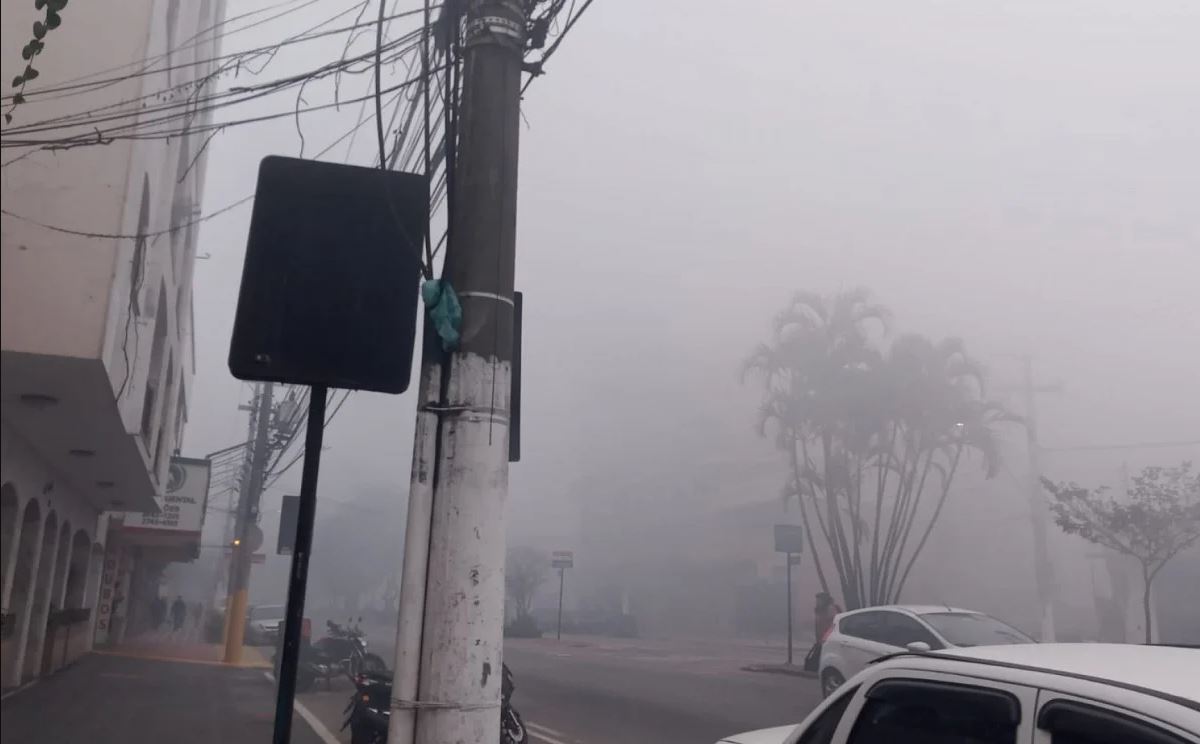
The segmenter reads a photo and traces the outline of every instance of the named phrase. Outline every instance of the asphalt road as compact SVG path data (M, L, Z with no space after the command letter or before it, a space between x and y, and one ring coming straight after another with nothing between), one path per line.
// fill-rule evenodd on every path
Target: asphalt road
M504 657L516 677L515 705L527 723L534 744L710 744L731 733L798 722L820 699L816 682L806 678L742 671L741 665L767 659L765 651L717 644L622 641L595 639L507 640ZM300 703L322 722L337 741L349 741L348 734L339 733L341 714L351 690L348 682L338 680L330 690L319 689L299 696ZM374 650L390 654L390 649L379 643Z

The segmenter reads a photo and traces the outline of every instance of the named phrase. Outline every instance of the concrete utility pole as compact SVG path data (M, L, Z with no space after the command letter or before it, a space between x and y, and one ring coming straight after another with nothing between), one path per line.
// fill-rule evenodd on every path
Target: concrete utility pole
M1040 392L1057 392L1061 386L1047 386L1039 389L1035 384L1031 357L1025 355L1023 387L1029 468L1029 496L1034 542L1035 571L1039 604L1041 611L1041 642L1054 642L1056 635L1053 608L1054 574L1053 565L1049 557L1047 541L1047 525L1049 521L1049 512L1042 483L1041 450L1038 440L1037 428L1036 395Z
M397 655L389 738L391 744L494 744L499 738L502 634L511 365L513 346L513 302L520 83L526 24L523 4L504 0L475 0L468 5L463 36L463 79L450 223L443 276L458 293L463 311L460 344L444 357L431 348L428 335L419 378L418 408L397 636Z
M251 557L255 547L249 544L250 526L256 523L265 470L270 453L270 434L272 423L273 393L274 383L268 382L257 385L257 400L254 414L254 432L249 459L249 471L242 483L238 504L234 543L231 556L226 617L224 662L240 664L245 630Z

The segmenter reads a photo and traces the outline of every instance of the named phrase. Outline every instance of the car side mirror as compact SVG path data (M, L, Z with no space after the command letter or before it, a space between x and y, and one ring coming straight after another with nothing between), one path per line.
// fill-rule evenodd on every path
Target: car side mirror
M921 641L917 641L906 644L907 650L914 653L922 653L931 651L931 647L927 642Z

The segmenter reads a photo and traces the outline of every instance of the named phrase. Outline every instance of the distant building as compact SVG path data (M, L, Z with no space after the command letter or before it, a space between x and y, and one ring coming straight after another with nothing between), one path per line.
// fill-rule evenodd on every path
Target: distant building
M139 0L120 4L72 3L60 12L61 25L46 32L43 52L34 59L39 78L25 86L26 103L12 107L13 121L4 127L6 145L17 140L52 144L88 131L107 143L56 150L7 147L0 192L6 214L0 224L0 347L2 466L3 647L0 686L9 687L57 668L92 647L94 625L103 641L120 641L123 620L142 592L157 591L154 564L192 556L197 546L189 524L178 530L178 512L166 493L174 455L181 446L194 371L192 285L198 227L195 222L204 176L203 137L189 133L211 119L192 83L211 72L218 45L212 30L224 11L222 0ZM0 67L5 85L26 68L22 53L33 25L47 13L27 0L1 0L4 21L0 34ZM123 512L150 514L133 518L143 529L125 532ZM88 113L79 125L63 117ZM189 505L185 522L197 518Z

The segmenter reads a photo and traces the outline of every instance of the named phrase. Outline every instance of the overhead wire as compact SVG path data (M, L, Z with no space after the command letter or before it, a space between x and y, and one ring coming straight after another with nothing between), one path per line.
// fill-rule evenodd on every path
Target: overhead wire
M118 114L67 126L71 128L90 126L93 130L51 139L31 139L12 136L23 134L35 134L62 128L54 126L32 127L10 130L0 147L41 147L70 144L75 142L92 143L117 139L134 139L145 138L131 134L123 135L118 133L147 129L158 137L197 133L251 121L259 121L291 115L296 111L225 122L214 122L202 126L183 129L152 129L153 125L165 124L186 117L190 118L200 114L258 99L305 82L326 77L339 71L347 71L353 64L369 61L374 52L341 62L329 63L304 73L248 86L241 86L206 97L196 103L209 103L220 99L241 96L235 100L210 105L196 106L192 103L172 104L148 109L152 113L182 108L186 109L151 119L140 118L147 109ZM333 108L342 104L336 102L299 109L303 112ZM101 129L95 125L131 118L137 121ZM418 82L416 77L382 91L391 92ZM410 50L405 48L389 58L389 62L401 57ZM406 38L393 43L396 47L414 41ZM343 103L365 100L370 96L364 97Z
M188 43L195 41L208 32L246 17L269 10L293 4L299 0L288 0L274 6L245 13L222 21L198 32L181 43L185 46L176 46L168 52L97 71L61 82L57 87L71 85L103 75L108 75L127 69L141 67L141 72L151 70L156 63L167 58L172 54L196 48L202 44L212 44L232 34L258 27L270 21L278 19L316 3L321 0L307 0L302 5L263 20L193 44ZM98 85L97 90L119 82L129 76L122 76ZM40 88L30 93L38 94L49 92L48 88ZM9 100L12 96L5 96L2 100ZM129 73L134 76L140 73Z
M68 126L93 126L98 123L122 118L141 117L146 114L176 108L190 108L198 102L216 100L274 84L279 81L241 86L233 86L228 90L202 98L196 98L191 95L213 80L230 71L228 66L223 66L199 78L149 92L136 97L84 110L6 128L5 133L11 135ZM376 25L376 21L311 34L304 32L272 45L267 45L244 51L176 65L141 74L152 75L174 70L213 64L222 60L237 61L241 65L249 58L278 51L282 47L348 31L355 28ZM103 112L129 107L118 115L100 119L95 116ZM172 101L160 106L146 106L151 99ZM391 16L398 19L418 11L409 11ZM185 100L174 102L176 96L187 93ZM290 76L281 80L286 81L304 76ZM35 100L26 105L37 105Z

